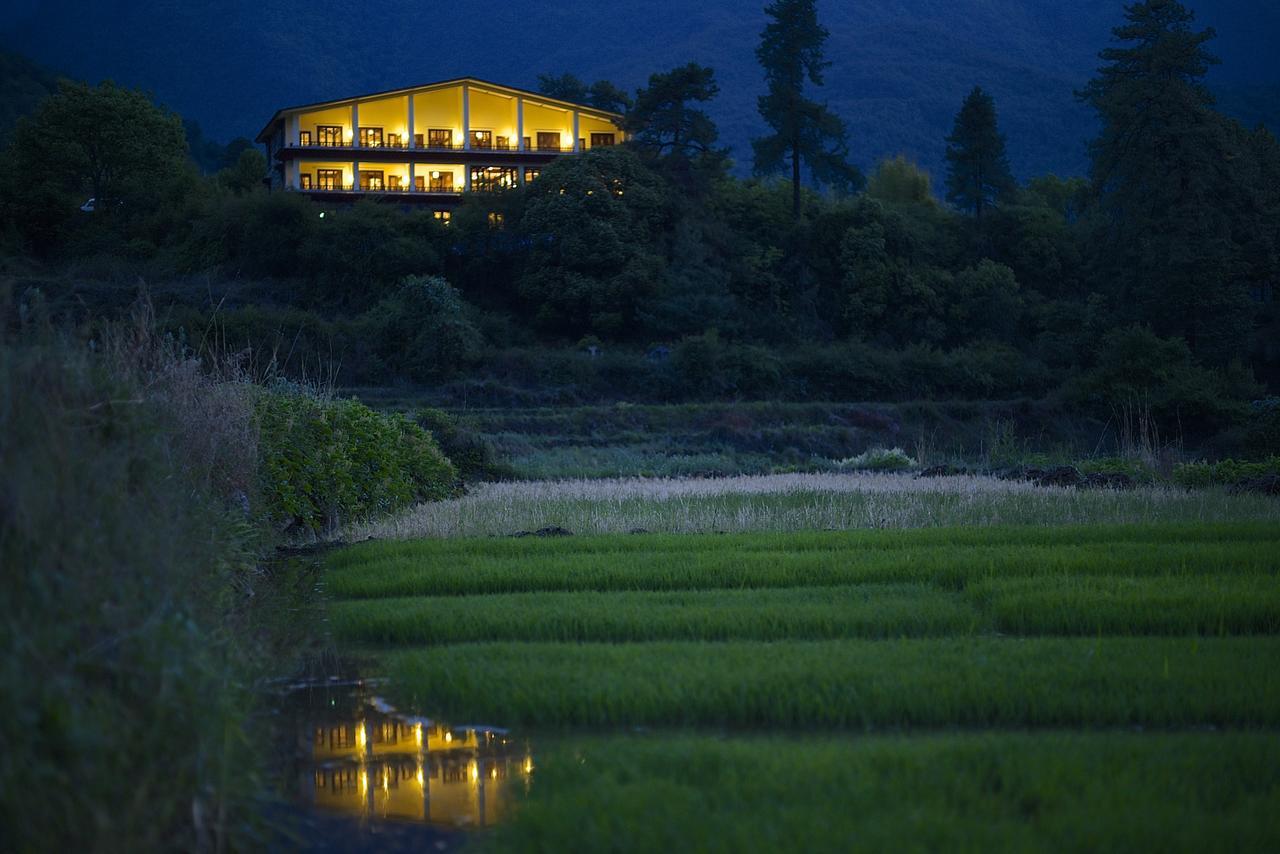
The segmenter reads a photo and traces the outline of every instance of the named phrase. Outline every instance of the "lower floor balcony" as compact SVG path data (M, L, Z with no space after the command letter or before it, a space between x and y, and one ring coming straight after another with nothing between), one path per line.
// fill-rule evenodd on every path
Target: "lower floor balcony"
M513 188L537 179L541 172L541 166L502 164L416 163L323 161L299 159L287 162L283 168L283 188L313 194L361 194L430 197L453 197L465 192L490 192Z

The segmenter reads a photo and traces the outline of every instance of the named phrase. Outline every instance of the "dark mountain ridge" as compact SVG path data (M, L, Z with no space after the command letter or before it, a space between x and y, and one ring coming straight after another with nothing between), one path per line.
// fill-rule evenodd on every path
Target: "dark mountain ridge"
M285 0L268 4L238 0L198 6L173 0L19 0L0 13L0 44L72 76L142 87L216 137L252 136L279 106L392 88L467 74L533 88L539 73L572 72L588 80L607 78L630 89L643 84L650 72L693 60L716 68L722 92L711 111L741 170L749 169L749 139L762 130L754 105L764 86L753 53L763 21L762 2L744 4L739 0L617 0L609 4L566 0L553 5L525 2L496 5L464 1L425 4L418 0L371 0L356 6L336 0ZM1050 172L1081 173L1086 166L1084 142L1094 130L1093 118L1072 96L1098 65L1097 55L1123 14L1119 0L966 0L827 0L818 7L830 34L828 83L820 93L849 124L853 157L865 168L881 157L904 152L937 174L949 125L965 93L976 83L994 93L1018 177ZM1280 79L1273 40L1280 31L1280 6L1245 0L1192 0L1200 22L1219 30L1214 48L1225 60L1211 80L1244 118L1274 120L1266 94Z

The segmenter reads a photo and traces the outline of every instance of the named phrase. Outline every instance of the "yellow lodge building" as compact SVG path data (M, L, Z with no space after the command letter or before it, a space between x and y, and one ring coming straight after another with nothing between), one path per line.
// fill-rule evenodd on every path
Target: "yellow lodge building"
M443 212L455 205L462 192L502 190L535 179L545 165L562 156L623 142L622 115L472 78L460 78L431 84L281 109L277 111L256 138L266 149L271 187L344 201L367 196L399 198L425 203Z

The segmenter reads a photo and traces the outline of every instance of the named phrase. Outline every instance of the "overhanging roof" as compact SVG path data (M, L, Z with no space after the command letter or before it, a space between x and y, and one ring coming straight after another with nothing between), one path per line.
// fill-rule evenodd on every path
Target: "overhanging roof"
M272 128L288 113L305 110L313 110L348 105L358 101L403 95L419 91L449 87L465 83L507 94L525 97L544 103L616 120L622 120L622 114L586 105L554 98L529 90L499 84L473 77L461 77L442 81L352 96L331 100L287 107L277 110L255 139L260 143L266 143Z

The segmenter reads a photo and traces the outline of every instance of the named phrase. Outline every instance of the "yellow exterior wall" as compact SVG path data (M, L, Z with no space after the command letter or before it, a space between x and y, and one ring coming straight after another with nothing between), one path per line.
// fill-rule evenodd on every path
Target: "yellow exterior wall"
M428 128L444 128L453 130L453 141L455 146L460 146L462 142L462 88L460 85L446 88L414 93L415 125L414 133L421 134L426 141Z
M573 119L571 111L525 99L524 106L524 136L529 137L532 145L537 146L537 133L542 132L556 132L561 134L561 146L570 147L573 143Z
M613 122L580 113L579 126L579 136L585 143L586 147L590 147L591 133L612 133L615 137L615 144L620 144L623 140L622 131Z
M312 177L312 187L315 188L318 184L316 176L316 169L341 169L343 174L343 185L351 185L355 183L352 172L352 164L351 160L343 161L330 161L300 160L299 165L299 174L309 173ZM300 187L290 187L295 190Z
M332 108L302 113L299 117L299 130L311 132L313 144L317 141L316 125L337 125L343 127L346 140L349 144L353 137L353 132L351 126L351 112L348 106ZM298 139L288 141L292 144L298 144Z
M471 86L470 91L470 129L491 131L496 146L496 137L502 136L507 138L512 149L517 147L517 106L515 97L496 94Z
M431 183L430 177L432 172L453 173L453 185L454 191L460 191L464 188L466 166L459 164L427 164L417 163L415 167L415 176L423 178L425 186L429 188Z
M382 127L385 139L385 134L399 134L403 138L408 132L407 118L408 100L404 95L390 98L359 102L358 119L361 127Z

